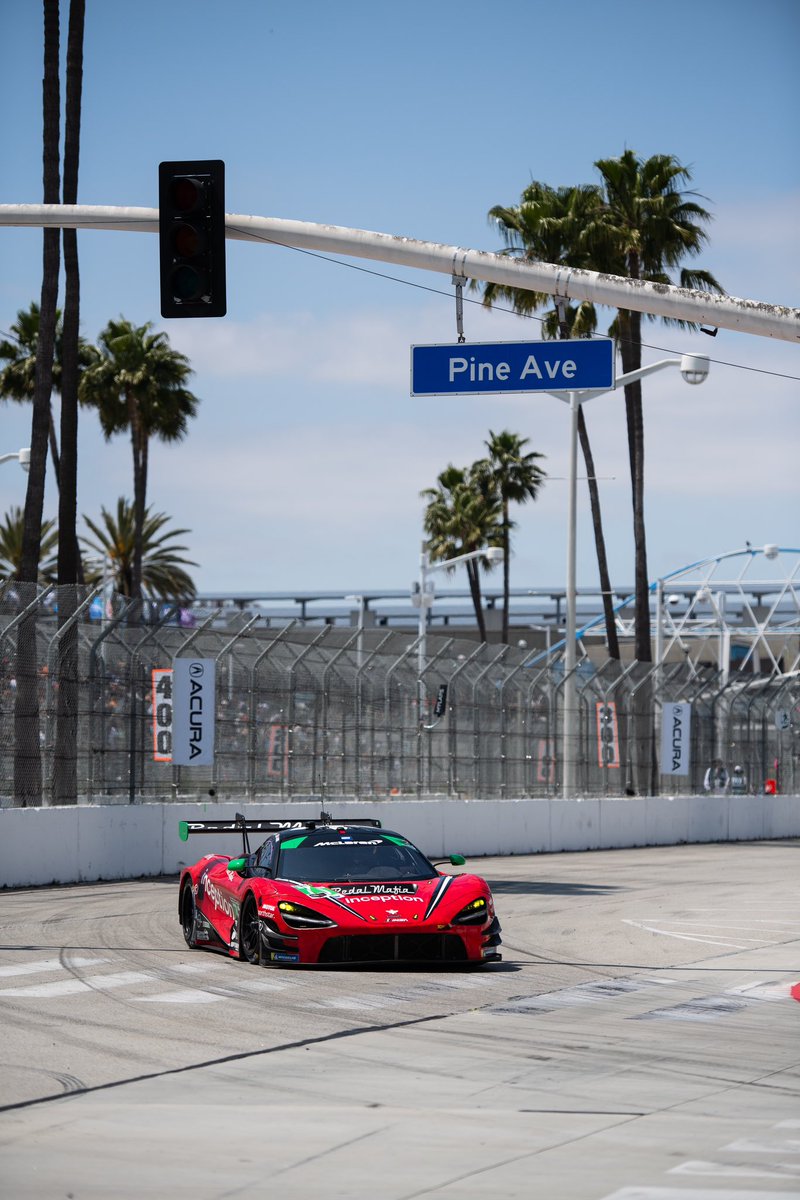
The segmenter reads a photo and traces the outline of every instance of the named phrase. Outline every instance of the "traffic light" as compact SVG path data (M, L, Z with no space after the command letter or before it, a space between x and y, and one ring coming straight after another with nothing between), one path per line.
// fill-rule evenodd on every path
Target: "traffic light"
M220 159L177 162L162 162L159 166L159 216L161 315L168 318L225 316L226 310L224 164Z

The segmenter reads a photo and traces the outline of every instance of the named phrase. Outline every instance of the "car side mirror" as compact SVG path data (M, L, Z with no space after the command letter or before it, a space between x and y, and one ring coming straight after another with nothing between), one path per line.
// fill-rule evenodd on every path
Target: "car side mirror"
M455 866L463 866L467 862L464 856L458 853L449 855L447 859L441 860L432 860L434 866L437 866L447 864Z
M244 857L229 860L227 868L228 872L244 875L247 863L247 859Z

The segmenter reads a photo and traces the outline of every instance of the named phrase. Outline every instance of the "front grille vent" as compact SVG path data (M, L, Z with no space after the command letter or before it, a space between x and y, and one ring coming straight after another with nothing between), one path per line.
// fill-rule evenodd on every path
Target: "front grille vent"
M418 961L461 962L466 961L466 952L462 940L453 934L419 934L341 936L330 938L323 947L319 959L319 963L336 963L351 962L358 963L396 961L411 962Z

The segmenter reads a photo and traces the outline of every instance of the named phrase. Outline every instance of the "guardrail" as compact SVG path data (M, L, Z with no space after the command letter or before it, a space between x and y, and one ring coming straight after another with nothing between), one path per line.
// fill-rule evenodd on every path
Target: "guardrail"
M337 817L377 816L385 828L397 829L435 859L456 851L471 857L800 837L800 796L702 796L473 801L435 800L334 801ZM221 835L218 844L197 849L179 840L177 822L213 812L214 817L232 818L241 804L210 805L151 803L133 806L76 806L48 809L0 810L0 886L17 887L173 875L208 849L234 854L240 850L240 836ZM320 815L319 801L306 800L287 805L247 805L246 814L252 819L287 819Z

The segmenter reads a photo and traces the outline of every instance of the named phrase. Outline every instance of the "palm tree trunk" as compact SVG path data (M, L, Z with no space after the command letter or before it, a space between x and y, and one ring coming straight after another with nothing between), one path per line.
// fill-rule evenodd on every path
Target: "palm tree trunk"
M485 619L482 603L478 562L472 560L465 564L467 572L470 590L481 642L487 642Z
M509 638L510 576L510 545L509 512L508 501L504 499L503 506L503 550L504 554L503 563L503 600L502 633L501 638L503 644L508 644Z
M59 497L59 540L58 563L59 600L59 629L65 631L59 641L58 694L52 801L57 804L77 803L78 665L78 629L71 621L79 600L76 587L82 572L77 539L78 367L80 287L76 230L63 230L66 291L63 328L61 410L61 467ZM64 204L77 204L82 76L82 56L85 0L71 0L67 50L67 81L64 164Z
M611 659L619 660L620 656L619 644L612 599L611 587L603 529L599 495L594 463L582 405L578 405L578 433L587 473L591 512L603 605L608 653Z
M52 410L52 400L49 406L49 445L51 458L56 486L60 489L60 458L58 444Z
M143 550L143 532L145 508L146 473L146 437L143 432L137 401L133 395L129 393L128 402L133 462L134 506L134 545L132 571L132 598L137 601L141 599L142 558ZM138 614L141 610L138 606L134 611Z
M637 672L645 677L636 689L632 716L634 789L640 794L646 794L650 786L654 750L652 688L649 679L649 665L652 660L650 617L650 603L644 515L644 440L641 383L637 381L625 386L626 411L631 468L635 557L635 657L641 667ZM625 312L625 335L621 340L621 353L624 373L635 370L641 366L641 319L639 313Z
M60 232L54 229L43 232L43 272L31 438L31 453L25 504L23 539L19 580L33 586L21 589L24 604L33 602L38 578L50 412L60 253ZM38 805L42 797L42 771L39 735L39 715L36 611L34 607L20 624L17 642L15 717L14 802L18 805ZM43 203L59 203L59 0L44 0L43 157Z

